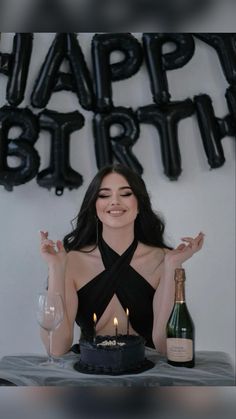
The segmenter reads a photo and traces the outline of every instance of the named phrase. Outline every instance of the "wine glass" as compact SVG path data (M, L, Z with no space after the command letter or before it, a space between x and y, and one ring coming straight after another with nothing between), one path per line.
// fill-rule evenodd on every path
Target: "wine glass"
M56 330L61 323L64 315L63 302L62 298L60 294L46 291L38 294L37 307L36 315L38 323L42 328L48 332L49 345L48 346L48 360L40 365L51 366L55 364L54 360L51 354L52 336L53 331Z

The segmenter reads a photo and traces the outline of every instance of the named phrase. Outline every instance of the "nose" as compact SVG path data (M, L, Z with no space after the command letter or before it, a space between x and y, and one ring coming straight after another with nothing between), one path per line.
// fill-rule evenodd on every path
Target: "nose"
M119 199L119 195L115 194L113 196L112 194L111 205L119 205L120 204Z

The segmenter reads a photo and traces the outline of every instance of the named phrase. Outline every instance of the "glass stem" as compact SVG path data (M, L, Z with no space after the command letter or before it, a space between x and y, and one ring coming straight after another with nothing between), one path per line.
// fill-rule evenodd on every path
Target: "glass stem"
M48 359L49 363L53 363L53 358L51 354L52 342L52 330L50 330L48 334L49 336L49 344Z

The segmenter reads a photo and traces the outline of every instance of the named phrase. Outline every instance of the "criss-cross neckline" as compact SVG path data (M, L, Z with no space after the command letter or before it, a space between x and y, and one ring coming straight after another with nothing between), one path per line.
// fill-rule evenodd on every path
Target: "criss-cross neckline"
M89 339L93 337L94 329L93 314L96 313L97 323L100 319L108 306L114 295L118 298L119 302L124 310L129 309L130 324L137 333L144 336L149 346L153 347L152 336L153 314L152 304L155 291L155 288L130 265L131 260L138 245L136 237L128 248L120 255L111 248L101 236L98 246L104 266L104 270L97 275L77 291L78 299L78 311L76 317L76 322L80 325L82 335Z
M132 266L130 264L136 249L138 245L138 240L135 238L125 251L121 255L109 246L105 241L102 236L99 241L98 246L101 256L104 267L104 269L80 288L76 290L79 295L86 287L90 287L94 281L95 283L105 271L107 271L112 264L111 262L115 262L118 258L122 257L123 258L127 256L131 256L128 265L129 269L136 273L140 280L145 282L154 292L155 288Z

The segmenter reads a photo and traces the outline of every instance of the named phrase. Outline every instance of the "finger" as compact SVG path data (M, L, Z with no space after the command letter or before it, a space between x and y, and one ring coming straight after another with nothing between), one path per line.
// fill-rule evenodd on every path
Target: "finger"
M204 238L205 234L202 232L201 232L193 239L198 241Z
M185 237L181 238L182 241L186 241L190 242L191 240L191 243L194 239L191 237Z
M182 241L186 242L187 244L188 242L188 246L191 247L194 245L194 240L191 238L182 238Z
M202 236L197 236L193 241L191 247L192 245L192 250L195 252L199 251L202 247L204 240L204 236L200 235Z
M198 233L200 234L194 239L195 244L196 242L198 246L201 242L205 241L204 240L204 236L206 236L202 233Z
M204 241L204 235L200 235L196 238L198 242L199 243Z
M43 239L41 243L41 246L44 247L49 247L54 248L55 246L55 242L51 241L53 240Z
M44 237L46 236L47 238L48 234L48 231L39 230L40 235Z
M42 230L39 231L41 240L44 240L48 238L48 232L46 231L40 231Z
M58 249L58 251L65 251L62 241L58 240L57 240L56 244Z
M51 254L53 255L57 253L54 246L46 244L43 244L41 247L41 252L47 254Z
M202 248L204 241L204 237L200 238L200 240L198 242L198 249L200 250Z
M190 240L194 240L194 238L192 237L187 236L182 238L180 239L182 240L186 240L184 239ZM206 235L202 232L198 232L200 233L196 236L196 238L203 237Z
M177 250L182 250L187 246L183 243L181 244L177 247Z

